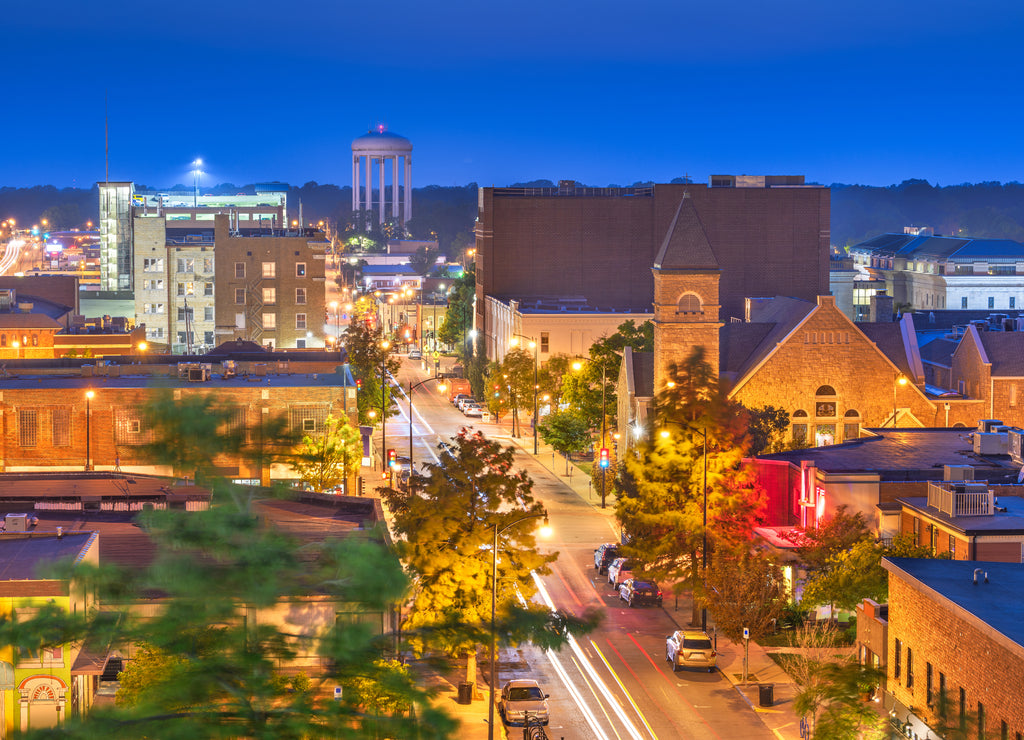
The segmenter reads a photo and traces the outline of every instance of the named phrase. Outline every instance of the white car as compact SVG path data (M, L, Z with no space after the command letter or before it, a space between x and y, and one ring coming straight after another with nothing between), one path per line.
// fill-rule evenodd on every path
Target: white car
M608 582L617 590L619 586L627 580L633 577L633 564L631 559L623 557L617 557L609 566L607 572L608 578Z
M464 415L468 417L482 418L484 411L483 407L478 404L466 404L463 410Z
M528 719L544 725L549 724L549 709L547 699L549 695L543 692L539 686L538 682L530 679L515 679L507 682L503 687L499 701L499 712L504 722L510 725L525 725Z

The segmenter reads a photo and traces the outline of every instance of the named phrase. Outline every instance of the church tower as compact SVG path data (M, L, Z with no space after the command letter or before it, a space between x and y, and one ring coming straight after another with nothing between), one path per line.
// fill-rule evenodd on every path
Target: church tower
M653 266L654 290L654 392L659 393L665 386L668 366L685 358L695 346L702 345L705 349L705 357L717 375L719 364L719 331L722 326L720 319L719 285L721 270L690 196L685 191Z

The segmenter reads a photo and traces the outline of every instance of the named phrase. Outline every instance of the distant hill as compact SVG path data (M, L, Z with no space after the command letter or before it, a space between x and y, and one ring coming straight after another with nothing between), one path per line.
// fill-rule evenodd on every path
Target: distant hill
M932 226L937 234L971 236L977 238L1006 238L1024 242L1024 185L1016 182L1003 184L994 182L939 187L922 180L909 180L887 187L831 184L831 243L844 248L885 232L901 232L905 226ZM473 183L459 187L430 186L414 189L413 220L408 224L414 238L426 239L435 234L448 252L472 241L472 231L477 212L477 184ZM30 188L0 188L0 218L15 218L19 226L32 225L47 217L52 228L83 227L88 220L96 223L98 216L98 189L81 189L38 186ZM309 182L301 186L288 187L289 211L297 218L300 200L305 222L329 219L343 226L351 218L351 187ZM201 192L219 193L253 193L254 186L225 183ZM551 180L537 180L525 183L514 183L512 187L554 187ZM173 189L190 190L188 185L176 185Z

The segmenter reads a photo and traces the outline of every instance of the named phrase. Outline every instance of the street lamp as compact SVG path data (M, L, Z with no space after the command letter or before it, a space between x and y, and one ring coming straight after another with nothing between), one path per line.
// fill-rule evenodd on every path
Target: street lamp
M490 658L488 728L488 740L494 740L494 720L495 690L497 678L496 666L497 662L496 647L496 594L498 535L516 525L528 520L543 517L545 521L540 533L545 537L550 531L548 517L546 512L526 515L514 521L499 529L500 522L493 524L492 563L492 591L490 625Z
M907 377L901 373L894 379L893 392L893 410L892 427L896 429L897 407L897 388L901 386L906 386L909 381Z
M412 475L414 467L413 463L414 459L413 454L413 415L414 411L413 406L413 391L418 387L423 385L428 382L434 381L440 379L437 377L429 377L414 384L411 380L408 391L409 411L409 449L410 471L410 476ZM437 388L439 392L443 393L447 387L444 383L440 383Z
M530 345L534 350L535 359L534 368L534 401L533 418L534 456L538 455L538 397L539 385L538 380L539 358L539 345L537 341L532 338L524 336L520 334L514 334L509 343L513 346L517 346L519 338L529 340Z
M91 458L91 401L94 396L94 390L88 389L85 394L87 406L87 410L86 414L87 418L86 457L85 470L89 471L93 469Z
M691 431L701 435L702 439L703 481L703 518L702 541L702 577L706 578L707 558L707 495L708 491L707 482L707 428L698 429L688 425L684 425ZM702 606L701 615L701 628L706 631L707 625L707 613L706 606ZM667 430L662 430L661 438L668 439L672 434Z
M602 375L601 396L601 448L605 448L606 440L606 366L603 361L601 364ZM606 468L601 466L601 508L606 508ZM573 363L573 369L578 371L583 367L582 362L578 361Z
M381 403L382 443L381 452L382 472L387 472L386 433L386 414L387 394L386 371L386 362L388 355L387 351L390 346L390 342L386 339L381 342L381 348L385 351L382 353L381 368L381 392L382 394Z

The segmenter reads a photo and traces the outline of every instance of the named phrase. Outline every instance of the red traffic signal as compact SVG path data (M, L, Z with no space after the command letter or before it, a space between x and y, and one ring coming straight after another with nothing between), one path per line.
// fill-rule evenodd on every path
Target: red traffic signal
M395 449L388 449L387 452L388 467L395 467L397 460L397 454Z
M599 464L601 468L608 468L610 464L609 453L608 448L601 448L600 453Z

